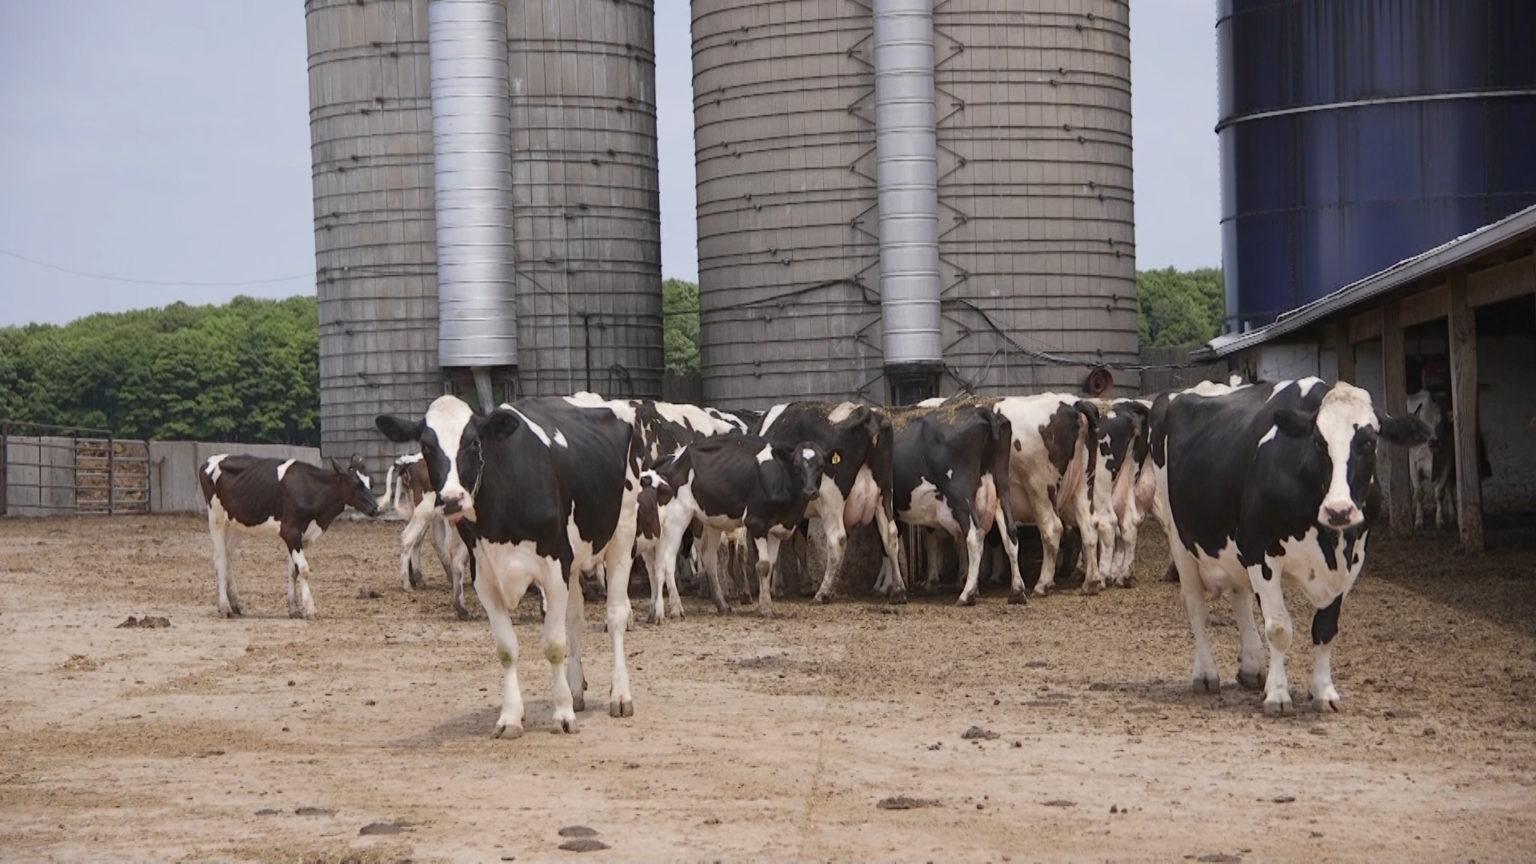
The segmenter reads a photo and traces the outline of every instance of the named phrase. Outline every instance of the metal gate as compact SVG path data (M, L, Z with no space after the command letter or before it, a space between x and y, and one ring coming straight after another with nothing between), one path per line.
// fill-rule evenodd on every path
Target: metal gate
M0 420L0 505L0 515L31 516L89 514L148 513L150 501L149 445L143 440L118 439L108 430Z

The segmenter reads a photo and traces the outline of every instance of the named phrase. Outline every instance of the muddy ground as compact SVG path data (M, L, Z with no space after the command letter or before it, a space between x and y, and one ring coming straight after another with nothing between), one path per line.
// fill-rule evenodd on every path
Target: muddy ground
M950 592L896 609L855 597L824 607L784 600L777 620L716 616L694 599L685 622L629 634L636 717L615 721L604 710L609 670L599 604L588 604L590 706L576 736L550 734L547 666L537 650L537 609L526 603L518 625L530 733L517 740L489 740L499 707L499 669L484 620L456 621L436 562L428 564L429 589L407 594L395 578L397 523L339 523L312 554L317 619L288 620L276 541L245 541L236 560L247 618L217 619L205 524L193 516L0 521L0 856L8 860L467 861L961 860L966 861L1488 861L1536 859L1536 536L1528 530L1491 531L1488 556L1459 557L1449 537L1377 542L1363 579L1345 605L1335 662L1343 713L1270 719L1234 679L1238 636L1224 601L1212 617L1225 686L1219 695L1191 694L1192 643L1175 587L1158 579L1166 560L1159 530L1150 525L1135 587L1088 598L1069 591L1013 608L994 587L976 608L954 608ZM1291 660L1292 691L1303 697L1312 659L1306 650ZM127 616L165 616L169 627L119 628ZM584 854L559 847L607 845Z

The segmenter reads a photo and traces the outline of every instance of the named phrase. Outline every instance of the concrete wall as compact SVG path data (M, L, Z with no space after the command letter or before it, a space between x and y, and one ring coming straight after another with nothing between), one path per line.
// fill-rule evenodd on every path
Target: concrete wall
M5 513L12 516L38 516L71 514L75 506L75 439L68 437L11 435L6 440Z
M1523 333L1478 338L1479 425L1486 447L1486 453L1494 473L1483 485L1484 508L1487 513L1531 511L1536 508L1536 430L1529 424L1536 413L1536 335Z
M202 463L209 457L222 453L240 454L297 460L320 465L319 448L297 446L195 442L186 441L150 442L151 512L202 512L206 510L197 475Z

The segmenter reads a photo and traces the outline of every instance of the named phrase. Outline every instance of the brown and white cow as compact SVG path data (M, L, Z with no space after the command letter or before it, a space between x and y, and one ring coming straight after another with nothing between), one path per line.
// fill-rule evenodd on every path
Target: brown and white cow
M430 537L444 571L450 582L453 606L458 617L466 621L471 616L464 602L464 579L468 569L469 550L461 541L455 528L439 510L427 467L421 455L417 453L400 457L391 466L386 483L386 499L392 499L394 510L405 509L410 518L401 536L400 570L403 588L409 590L426 587L420 558L423 541ZM401 508L401 497L409 501L409 508Z
M377 515L381 506L371 493L371 483L362 458L356 454L345 468L333 460L329 469L297 461L241 455L219 454L207 459L198 474L206 505L217 579L219 615L226 617L244 614L228 559L239 533L264 533L278 536L288 549L287 594L289 617L313 618L314 606L308 583L310 568L305 551L349 505L369 516Z

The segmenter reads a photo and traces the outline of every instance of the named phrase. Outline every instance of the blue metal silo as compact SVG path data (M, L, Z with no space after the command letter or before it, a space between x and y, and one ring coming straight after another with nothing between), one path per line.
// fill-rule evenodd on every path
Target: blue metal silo
M1536 202L1536 3L1529 0L1219 0L1217 28L1220 95L1218 132L1222 159L1222 229L1229 329L1262 325L1284 311Z

